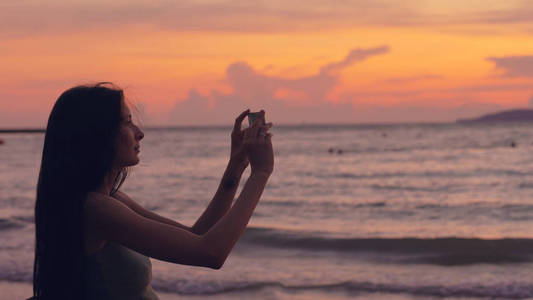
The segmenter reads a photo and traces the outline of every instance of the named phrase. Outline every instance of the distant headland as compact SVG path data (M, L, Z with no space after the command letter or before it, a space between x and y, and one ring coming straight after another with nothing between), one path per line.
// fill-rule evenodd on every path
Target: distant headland
M477 118L465 119L459 119L455 122L460 123L478 123L482 122L486 123L495 122L533 122L533 109L514 109L512 110L508 110L491 114L487 114Z

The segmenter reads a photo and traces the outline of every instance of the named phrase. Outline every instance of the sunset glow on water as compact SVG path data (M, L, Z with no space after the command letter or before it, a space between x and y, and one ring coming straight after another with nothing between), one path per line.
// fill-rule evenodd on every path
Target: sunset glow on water
M532 297L533 209L533 130L529 123L504 125L462 124L347 126L298 126L273 128L276 157L276 167L246 231L222 269L217 271L167 263L153 259L153 286L163 299L187 298L228 299L354 299L434 299L526 299ZM124 184L123 190L148 209L187 225L193 224L212 197L229 155L227 142L229 127L207 128L145 129L140 161ZM33 258L33 205L43 134L21 134L6 135L5 144L0 147L0 230L6 241L0 248L0 281L6 282L6 290L11 291L19 286L29 294Z

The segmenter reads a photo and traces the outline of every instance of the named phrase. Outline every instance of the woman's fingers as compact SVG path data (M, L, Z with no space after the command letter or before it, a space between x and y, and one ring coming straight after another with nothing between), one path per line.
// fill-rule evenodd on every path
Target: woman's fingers
M244 140L250 142L250 140L254 139L254 138L258 140L259 141L263 140L266 138L271 138L272 134L267 130L273 126L271 125L269 126L254 126L244 129L243 134Z
M264 137L269 133L269 129L273 126L272 123L268 123L260 127L259 132L258 130L258 135Z
M251 126L245 129L244 130L244 138L248 140L251 139L260 137L263 141L269 134L268 130L273 127L273 123L271 122L265 124L264 120L265 112L264 110L261 110L259 115ZM243 114L245 113L247 112L243 112Z
M271 123L272 122L268 123L262 126L261 128L261 132L266 133L267 133L270 128L272 128L273 124Z
M243 137L244 141L247 142L250 138L250 128L246 128L245 130L244 128Z
M247 115L248 115L250 111L251 110L247 109L238 116L235 121L233 131L236 132L240 132L242 124L242 122Z

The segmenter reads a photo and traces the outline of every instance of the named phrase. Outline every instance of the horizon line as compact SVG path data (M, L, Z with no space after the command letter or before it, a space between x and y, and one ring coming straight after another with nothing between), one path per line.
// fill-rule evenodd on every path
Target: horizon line
M350 123L309 123L305 122L295 123L284 123L274 126L279 128L302 127L326 127L328 126L333 127L356 126L368 127L383 126L421 125L439 125L462 124L459 119L454 121L442 121L438 122L422 121L394 122L372 122ZM180 129L214 129L231 128L234 126L232 125L211 124L213 125L160 125L140 126L141 129L148 130L157 130ZM15 127L13 128L0 128L0 133L42 133L46 131L46 128L32 127ZM499 123L508 123L506 122L496 122Z

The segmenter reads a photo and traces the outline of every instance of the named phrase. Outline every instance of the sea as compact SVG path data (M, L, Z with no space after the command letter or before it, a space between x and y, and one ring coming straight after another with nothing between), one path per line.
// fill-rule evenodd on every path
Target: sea
M498 299L533 299L533 123L447 124L299 125L276 125L272 128L275 157L274 171L245 232L220 270L179 265L152 259L153 273L152 285L162 299ZM180 127L176 128L146 128L141 144L140 163L132 169L121 189L143 206L163 216L191 226L205 209L215 192L228 161L231 127ZM34 249L34 221L33 212L44 133L3 133L0 137L4 142L0 147L0 299L13 287L23 286L30 297ZM239 190L249 175L246 169Z

